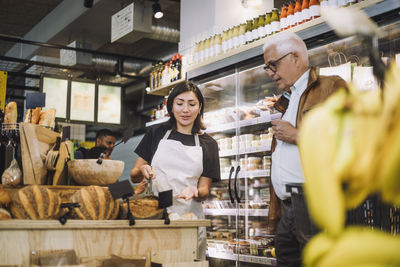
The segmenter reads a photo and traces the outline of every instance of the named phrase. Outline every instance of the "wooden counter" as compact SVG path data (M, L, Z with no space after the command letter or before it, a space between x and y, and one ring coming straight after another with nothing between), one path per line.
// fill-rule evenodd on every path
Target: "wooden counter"
M56 220L2 220L0 224L0 266L8 265L29 266L31 253L35 254L41 251L74 250L78 257L105 257L115 255L129 257L146 256L155 251L171 250L179 252L183 260L197 258L197 232L199 226L210 226L210 220L176 221L171 221L170 225L165 225L163 220L136 220L135 226L129 226L128 220L89 221L85 220L68 220L66 224L62 225Z

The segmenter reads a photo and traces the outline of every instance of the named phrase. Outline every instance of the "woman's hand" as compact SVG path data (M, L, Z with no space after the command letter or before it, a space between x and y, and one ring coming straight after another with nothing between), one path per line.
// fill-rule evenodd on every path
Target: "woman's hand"
M146 164L141 166L140 165L140 170L144 178L148 180L151 176L153 180L154 179L156 175L155 174L154 170L150 165Z
M145 191L147 184L147 182L145 181L143 181L139 183L135 189L134 192L135 195L143 193Z
M177 196L180 198L184 198L182 199L188 200L199 197L198 196L198 191L197 187L193 186L189 186L182 190L182 192Z

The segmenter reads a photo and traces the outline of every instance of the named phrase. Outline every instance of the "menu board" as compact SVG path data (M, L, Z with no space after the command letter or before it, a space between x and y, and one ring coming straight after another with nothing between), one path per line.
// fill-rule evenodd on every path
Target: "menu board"
M74 80L71 84L71 95L70 118L71 120L88 121L94 121L94 116L95 94L95 84L93 83L74 82Z
M98 90L98 117L97 121L101 123L111 123L120 124L121 118L121 87L105 85L99 85Z
M44 77L43 82L42 91L46 94L45 101L46 105L43 109L56 108L56 118L66 118L67 114L67 106L68 84L68 80L59 79L55 78Z

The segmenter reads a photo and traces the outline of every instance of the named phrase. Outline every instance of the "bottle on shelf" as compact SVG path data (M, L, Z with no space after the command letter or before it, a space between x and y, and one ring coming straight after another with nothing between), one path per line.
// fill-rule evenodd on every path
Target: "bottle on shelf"
M150 121L154 121L156 118L156 114L155 116L156 110L154 109L151 110Z
M203 62L204 60L204 40L202 40L199 44L199 62Z
M240 26L235 26L233 29L233 48L238 48L239 46L239 32Z
M303 24L304 22L308 22L310 19L309 4L309 0L303 0L302 7L302 20Z
M314 19L320 17L320 1L318 0L310 0L309 5L310 15L310 19Z
M279 19L280 15L278 9L274 8L272 11L271 18L271 28L272 34L274 34L280 32L280 23Z
M196 43L194 47L194 53L193 51L194 55L194 62L197 64L199 61L199 43Z
M280 18L280 31L284 31L286 29L287 19L287 6L282 6Z
M246 42L246 25L247 24L243 23L240 25L239 34L239 46L241 46L245 44Z
M301 11L302 13L301 6L302 6L300 0L297 0L295 4L294 13L294 26L300 25L302 22L302 15Z
M259 38L258 33L258 29L259 25L258 22L258 18L256 17L257 18L253 18L252 36L252 41L258 40Z
M228 51L228 45L227 40L228 42L227 38L228 36L227 31L223 31L222 38L222 52L225 53Z
M271 35L272 31L271 22L271 18L272 12L268 12L266 15L265 20L265 27L264 25L265 31L264 29L266 36L267 36Z
M251 34L252 28L252 20L247 20L246 23L246 35L245 33L246 39L246 44L250 43L252 40L252 32Z
M293 3L289 3L288 7L287 16L287 24L286 29L292 28L294 24L293 21L294 23L294 5Z
M217 34L215 38L216 38L215 45L215 54L216 56L220 54L221 54L222 50L222 46L221 48L222 42L222 36L221 34Z
M163 112L163 117L169 117L168 111L167 108L167 102L168 96L166 96L164 97Z
M258 30L258 34L259 38L260 39L264 37L265 37L266 33L265 35L265 15L260 15L258 18L258 20L259 26L257 30Z
M178 80L182 79L182 57L178 52L177 57L177 69L176 80Z
M227 46L228 51L232 49L233 49L233 27L229 29L228 28L227 35Z

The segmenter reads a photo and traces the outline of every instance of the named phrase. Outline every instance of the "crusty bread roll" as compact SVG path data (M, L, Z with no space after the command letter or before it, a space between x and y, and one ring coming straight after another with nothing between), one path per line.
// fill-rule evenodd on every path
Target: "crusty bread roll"
M187 213L182 214L180 218L180 220L196 220L198 219L196 215L195 214L191 212L187 212Z
M87 186L75 192L72 196L70 202L79 203L80 207L74 208L72 213L72 217L77 219L90 220L105 220L114 219L117 217L119 210L119 205L117 200L114 200L108 188L97 186Z
M4 123L16 123L17 121L17 106L16 102L13 101L8 103L5 108L5 112Z
M11 200L8 192L2 187L0 187L0 207L3 206L7 206L10 202Z
M55 108L51 108L51 109L45 111L41 111L40 114L40 119L38 124L44 126L50 127L54 126L56 114L56 110Z
M2 208L0 208L0 220L6 220L11 219L11 214L6 210Z

